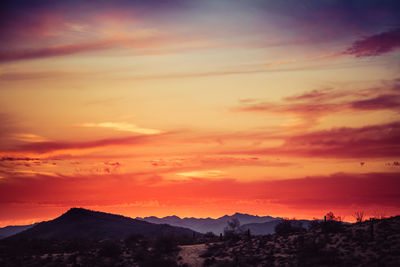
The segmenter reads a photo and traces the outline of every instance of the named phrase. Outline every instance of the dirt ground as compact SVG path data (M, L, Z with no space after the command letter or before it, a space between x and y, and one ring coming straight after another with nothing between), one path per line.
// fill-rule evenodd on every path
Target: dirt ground
M197 245L191 245L181 246L181 251L179 252L178 259L180 255L181 259L182 258L179 262L179 263L183 264L185 263L189 265L187 266L194 267L199 267L203 266L204 259L199 256L206 251L206 245L204 244L199 244Z

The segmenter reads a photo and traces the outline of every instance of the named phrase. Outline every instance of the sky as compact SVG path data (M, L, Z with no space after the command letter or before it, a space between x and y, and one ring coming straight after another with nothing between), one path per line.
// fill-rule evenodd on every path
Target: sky
M263 1L227 0L191 0L107 1L8 0L0 2L0 226L26 224L55 218L73 206L132 216L218 217L236 212L306 219L321 218L330 211L352 222L355 211L363 211L369 216L390 216L400 214L400 36L400 1L306 0Z

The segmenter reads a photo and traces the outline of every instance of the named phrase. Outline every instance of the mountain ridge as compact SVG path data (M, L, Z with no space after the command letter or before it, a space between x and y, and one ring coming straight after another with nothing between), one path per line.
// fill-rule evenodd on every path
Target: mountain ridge
M67 212L52 220L39 223L28 229L7 238L56 238L60 239L79 238L87 238L91 239L102 238L124 238L132 234L139 234L148 237L152 237L169 234L178 235L184 235L191 236L200 234L190 229L163 224L155 224L138 220L120 215L89 210L81 208L70 208Z
M282 218L269 216L263 216L253 215L242 213L237 212L231 215L225 215L215 219L209 217L207 218L203 218L187 217L181 218L175 215L162 217L160 218L155 216L143 217L136 217L136 219L158 224L166 223L175 226L182 227L186 227L198 232L203 233L212 232L217 235L224 232L224 228L226 227L229 220L235 219L239 220L241 225L263 223L282 220Z
M147 228L140 222L144 222L159 225L167 231L168 226L172 227L185 228L190 231L201 233L213 232L218 235L223 232L229 220L237 219L241 225L240 229L244 231L250 230L250 232L256 235L268 234L272 234L276 225L284 219L278 217L253 215L245 213L236 212L231 215L224 215L215 219L209 217L205 218L187 217L182 218L176 215L172 215L161 217L152 216L131 218L121 215L108 213L81 208L73 207L60 216L47 222L52 222L50 225L64 219L70 222L74 220L79 220L85 217L95 217L101 221L104 221L104 216L108 216L109 221L119 220L126 227L126 223L136 221L137 227L141 226ZM116 230L114 226L109 234L107 234L108 229L98 229L98 233L91 233L95 236L116 236L120 237L124 234ZM28 226L13 226L14 232L3 237L4 238L14 235L29 229L39 224L41 229L43 222ZM65 230L64 233L50 233L46 234L42 233L38 236L48 237L46 236L68 236L68 231ZM43 232L35 229L29 232L34 236L36 231ZM69 227L64 223L61 228ZM128 227L129 231L133 229L130 225ZM53 232L57 230L50 226ZM308 220L302 220L307 224ZM0 240L1 238L1 230L0 232ZM135 230L134 233L139 232ZM49 227L49 224L45 224ZM186 234L190 234L188 231Z
M28 229L36 225L37 223L33 224L27 225L11 225L0 228L0 240L16 234L23 231Z

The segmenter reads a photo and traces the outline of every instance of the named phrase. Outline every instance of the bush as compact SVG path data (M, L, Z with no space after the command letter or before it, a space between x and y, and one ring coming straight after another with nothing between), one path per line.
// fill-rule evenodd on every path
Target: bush
M128 248L132 248L136 245L141 241L144 239L143 235L137 234L131 234L124 240L125 244Z
M102 244L100 249L99 252L99 256L104 257L114 258L118 258L121 255L122 251L120 245L120 244L115 241L109 240L105 240Z
M175 237L171 235L169 236L160 236L155 240L154 245L154 250L156 253L163 254L171 254L178 251L179 250L178 245L178 243Z
M285 236L298 233L304 232L305 230L302 226L302 224L295 221L289 220L284 220L280 222L275 226L275 233L278 235Z
M342 222L336 221L330 221L322 223L322 231L328 233L338 233L343 231L343 226Z
M204 238L207 239L214 239L218 237L212 232L208 232L204 234Z
M77 251L80 253L84 253L90 250L91 248L91 246L90 241L89 241L85 239L80 239L76 238L76 239L67 240L64 245L64 251L68 253L76 252Z
M329 212L325 215L325 219L324 221L320 221L316 220L312 221L309 228L311 230L319 230L319 229L324 233L335 233L342 232L344 228L342 221L342 217L338 216L338 217L333 214L333 212Z

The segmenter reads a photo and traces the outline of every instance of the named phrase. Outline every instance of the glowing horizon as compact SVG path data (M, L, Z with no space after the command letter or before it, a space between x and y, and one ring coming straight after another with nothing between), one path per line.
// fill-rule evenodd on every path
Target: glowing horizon
M52 219L72 207L81 207L133 217L176 215L182 217L217 217L237 212L262 215L311 219L331 211L350 220L354 211L363 210L368 216L400 214L400 68L399 64L400 46L399 3L395 1L304 1L184 1L179 0L138 2L122 0L93 2L40 0L33 2L23 0L4 2L0 11L0 226Z

